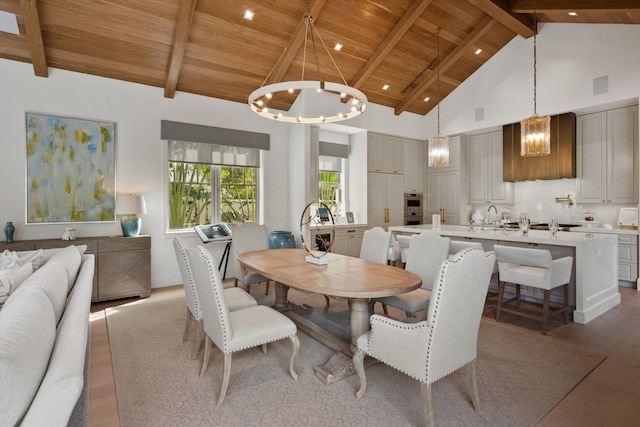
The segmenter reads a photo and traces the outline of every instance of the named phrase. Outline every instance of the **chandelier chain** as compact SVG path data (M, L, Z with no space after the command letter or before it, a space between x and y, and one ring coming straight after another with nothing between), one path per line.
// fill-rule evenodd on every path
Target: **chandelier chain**
M534 102L534 116L537 116L537 14L537 1L534 1L534 5L533 28L534 32L533 49L534 56L533 67L533 72L534 94L533 98Z
M438 97L437 114L437 135L440 136L440 79L440 27L437 30L437 58L438 62L437 69L437 93Z

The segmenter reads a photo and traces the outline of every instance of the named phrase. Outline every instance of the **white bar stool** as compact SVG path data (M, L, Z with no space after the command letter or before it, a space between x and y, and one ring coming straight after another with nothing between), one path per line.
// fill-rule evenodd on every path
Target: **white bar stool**
M498 245L494 245L499 272L499 282L496 320L500 321L501 312L505 312L533 319L542 321L542 334L546 336L549 318L563 314L563 322L568 324L568 285L571 275L573 258L569 256L553 260L549 250L523 248ZM530 311L521 311L520 289L521 285L544 290L543 306L541 315ZM563 286L563 305L558 308L551 309L549 303L551 290ZM516 297L504 302L504 282L516 284ZM515 309L508 305L515 300Z

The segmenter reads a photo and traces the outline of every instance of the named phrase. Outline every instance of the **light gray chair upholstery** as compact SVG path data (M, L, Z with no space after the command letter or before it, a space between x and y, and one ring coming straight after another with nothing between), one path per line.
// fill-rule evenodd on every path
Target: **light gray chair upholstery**
M409 249L406 259L405 269L419 275L422 279L422 284L420 288L406 293L377 299L375 301L381 302L385 306L391 306L405 311L407 316L411 316L420 311L426 310L428 304L431 296L434 281L438 274L442 263L448 259L450 247L450 239L446 237L442 237L438 233L426 231L425 232L411 235Z
M265 296L269 291L269 279L255 272L249 271L237 261L237 256L243 253L253 251L269 249L268 244L268 234L266 226L252 222L244 222L244 223L234 226L232 230L232 245L234 253L235 286L238 286L239 281L243 283L247 292L250 292L250 286L258 283L267 282Z
M401 262L406 265L406 261L409 249L411 236L403 235L398 235L397 238L398 243L401 253Z
M387 265L389 253L389 249L391 245L391 232L386 232L380 227L375 227L365 231L363 237L359 258Z
M570 281L573 263L573 258L569 256L553 260L550 251L541 249L522 248L509 246L495 245L494 248L498 264L499 274L499 282L496 313L496 320L500 321L502 311L520 316L542 321L541 331L544 336L547 332L549 318L563 314L563 323L568 323L569 304L568 299L568 285ZM521 305L520 290L520 285L543 289L543 305L541 314L522 309ZM558 287L563 287L563 305L555 309L550 308L550 291ZM516 294L515 298L505 301L504 296L505 281L516 285ZM515 300L515 308L509 305Z
M453 258L457 253L465 249L472 248L478 248L483 250L482 243L478 242L469 241L465 241L451 240L450 245L449 254L449 258Z
M174 238L173 244L183 283L187 312L185 330L183 336L183 343L188 340L192 322L195 321L196 325L196 333L192 355L192 359L196 359L203 336L203 317L202 308L200 304L194 281L189 252L189 250L183 239L178 238ZM230 311L257 305L257 301L246 292L239 288L228 288L223 290Z
M391 232L387 231L386 232L380 227L375 227L364 232L359 258L387 265L389 258L389 251L391 243ZM324 310L326 313L330 307L329 297L325 295L326 304Z
M433 425L433 412L430 385L466 365L472 391L472 400L476 411L480 412L480 406L475 365L477 350L478 333L485 299L493 266L495 262L495 254L474 248L459 253L454 259L445 261L441 267L434 285L432 301L429 306L426 320L417 323L409 324L378 315L371 316L371 329L357 339L358 350L352 359L360 379L360 388L356 394L359 399L365 394L367 384L363 364L364 356L368 355L419 381L421 386L425 418L428 426Z
M231 371L232 353L253 347L262 346L263 352L267 353L267 343L289 338L292 343L292 351L289 362L289 372L296 381L298 376L294 367L294 362L300 346L296 325L289 318L267 306L259 305L230 312L228 308L215 258L203 246L196 246L191 252L191 258L196 286L203 309L204 317L205 345L204 358L200 376L205 375L210 355L212 341L224 355L222 388L218 401L218 405L222 404L225 398Z

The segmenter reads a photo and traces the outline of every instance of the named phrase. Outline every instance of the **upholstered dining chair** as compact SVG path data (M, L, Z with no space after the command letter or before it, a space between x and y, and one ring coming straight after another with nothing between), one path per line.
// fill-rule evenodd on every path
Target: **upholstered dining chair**
M232 245L234 253L235 286L238 286L239 281L243 283L247 292L250 292L250 286L259 283L266 282L265 296L269 291L269 279L255 272L249 271L237 261L237 256L246 252L268 249L268 234L266 226L248 221L232 227Z
M224 354L222 386L218 402L218 406L222 404L225 398L231 372L232 354L245 349L262 346L263 353L267 354L267 343L289 338L292 343L292 351L289 361L289 371L295 381L298 377L294 365L300 346L296 326L291 319L271 308L263 305L259 305L234 311L229 311L216 261L212 254L200 245L191 250L191 258L197 291L203 309L204 319L205 347L203 363L200 376L204 376L208 365L212 343Z
M187 310L185 329L183 336L183 343L189 339L191 325L195 320L196 326L196 330L193 350L191 359L196 359L203 336L203 317L202 308L200 304L194 281L189 252L190 252L183 239L179 238L174 238L173 244L183 283L185 294L185 299ZM230 311L257 305L257 301L245 291L239 288L227 288L223 290Z
M369 311L373 312L373 305L377 302L382 303L386 315L386 306L391 306L405 311L407 317L414 316L417 312L425 310L430 300L434 281L440 269L441 264L448 259L450 247L450 239L434 232L426 231L411 235L409 249L406 258L405 269L419 275L422 279L421 287L407 293L372 300Z
M357 339L358 350L352 359L360 379L360 388L355 395L360 398L365 394L367 385L363 363L364 357L368 355L413 378L420 382L426 422L428 426L434 425L431 391L432 384L466 365L472 392L472 401L476 411L481 412L476 373L477 343L481 318L492 269L495 262L495 253L472 248L458 253L456 257L443 263L435 280L432 301L429 305L426 320L417 323L409 324L378 315L370 316L371 329Z
M465 241L451 240L450 244L449 253L449 257L452 258L459 252L465 249L472 248L476 248L483 249L482 243L478 242L469 241Z
M386 232L380 227L374 227L364 232L359 257L359 258L383 264L388 264L389 258L389 251L392 239L391 232L387 231ZM325 304L324 312L328 311L330 307L330 302L329 297L325 295L326 306Z
M503 312L542 321L541 334L546 335L550 318L561 315L564 323L568 323L569 302L568 289L572 271L573 258L568 256L553 260L550 251L543 249L523 248L499 245L494 245L499 271L499 279L496 314L496 321L500 321ZM521 285L543 290L543 298L542 313L521 309L520 289ZM563 304L557 308L550 308L550 294L551 290L559 287L563 287ZM516 284L516 294L514 298L506 301L504 299L505 282ZM515 307L509 305L515 300Z

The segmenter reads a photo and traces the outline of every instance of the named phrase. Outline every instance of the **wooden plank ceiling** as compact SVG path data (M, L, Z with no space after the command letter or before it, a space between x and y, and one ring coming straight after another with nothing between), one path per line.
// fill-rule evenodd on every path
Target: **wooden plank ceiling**
M301 79L305 37L303 18L309 10L316 27L348 84L362 90L371 102L394 108L396 115L406 111L424 115L516 36L531 37L534 32L534 0L233 0L0 0L0 10L16 14L20 35L0 32L0 57L33 64L33 74L46 78L51 67L133 82L163 88L165 97L171 98L179 91L245 103L250 93L265 83ZM640 0L537 0L536 19L542 22L640 24ZM313 54L306 54L305 80L343 81L316 38L321 77L317 73ZM246 9L256 13L252 21L242 18ZM332 50L336 43L344 45L340 52Z

